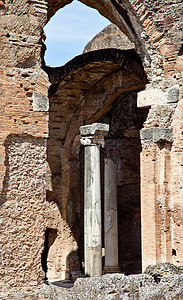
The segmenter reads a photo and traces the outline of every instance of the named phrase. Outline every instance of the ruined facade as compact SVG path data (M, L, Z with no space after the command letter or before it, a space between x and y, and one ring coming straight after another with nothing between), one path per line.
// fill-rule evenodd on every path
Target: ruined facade
M1 128L0 151L1 224L0 228L1 282L2 290L33 287L41 283L46 275L49 279L70 278L74 273L81 272L83 267L83 149L80 145L79 127L94 122L109 124L110 130L105 139L105 148L101 153L101 162L107 157L113 160L117 167L117 180L119 264L121 271L127 274L140 273L147 265L162 262L171 262L178 266L183 265L183 209L182 204L183 166L183 48L182 44L183 12L182 0L169 1L152 0L94 1L86 0L80 1L96 9L118 27L111 25L101 33L85 48L84 53L70 61L64 67L54 68L45 66L44 57L43 28L56 11L72 1L68 0L17 0L0 1L0 124ZM101 173L103 178L103 167L101 163Z

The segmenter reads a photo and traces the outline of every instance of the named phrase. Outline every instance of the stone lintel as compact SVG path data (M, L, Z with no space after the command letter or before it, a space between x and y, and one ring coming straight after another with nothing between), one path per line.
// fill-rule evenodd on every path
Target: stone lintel
M158 104L166 104L166 94L161 90L157 88L150 88L139 92L137 96L137 107L150 107L151 105Z
M173 129L172 127L166 128L154 127L150 127L152 128L145 128L141 129L140 133L140 137L142 142L146 143L169 142L173 142Z
M79 129L80 131L81 137L80 141L83 146L84 144L84 146L97 144L102 146L103 148L104 146L104 136L106 136L108 134L109 130L109 126L108 124L100 123L93 123L93 124L81 126Z
M178 84L167 89L166 93L162 90L157 88L151 88L147 87L147 89L139 92L137 96L137 107L149 107L153 105L161 105L168 104L177 103L179 99L179 88Z

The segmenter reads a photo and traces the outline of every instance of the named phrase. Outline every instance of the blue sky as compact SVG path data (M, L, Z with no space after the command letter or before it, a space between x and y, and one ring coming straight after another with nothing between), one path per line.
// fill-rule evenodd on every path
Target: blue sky
M87 6L76 0L70 4L61 9L53 16L44 29L47 37L45 42L47 47L45 58L46 64L53 66L59 66L64 65L68 61L77 55L81 54L86 44L100 31L109 24L109 21L99 14L98 11Z

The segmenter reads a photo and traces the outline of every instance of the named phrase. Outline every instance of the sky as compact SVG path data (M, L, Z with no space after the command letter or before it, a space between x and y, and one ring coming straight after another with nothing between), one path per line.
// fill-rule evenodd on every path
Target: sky
M47 47L45 55L45 60L47 65L54 66L61 66L77 55L81 54L86 44L99 32L106 26L110 23L106 18L99 14L97 10L91 8L76 0L74 0L72 3L59 10L50 20L44 28L46 35L46 39L45 43Z

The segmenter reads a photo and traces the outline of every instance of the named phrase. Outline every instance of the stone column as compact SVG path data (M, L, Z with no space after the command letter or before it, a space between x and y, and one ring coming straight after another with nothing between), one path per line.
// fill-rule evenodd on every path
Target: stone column
M106 273L112 273L121 272L118 264L118 228L117 205L117 191L116 168L116 164L110 159L105 159L104 170L105 177L104 178L104 221L105 243L105 264L103 272Z
M104 136L108 134L109 129L109 125L105 124L97 123L93 123L93 124L80 127L81 141L80 139L81 144L85 146L85 163L84 186L84 252L85 274L93 277L102 275L102 257L101 220L101 197L100 174L100 146L104 147Z
M173 141L173 128L150 127L152 128L145 128L141 129L140 134L142 147L141 158L141 223L142 245L142 272L149 265L165 262L172 262L172 231L171 192L171 144Z

